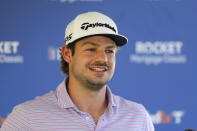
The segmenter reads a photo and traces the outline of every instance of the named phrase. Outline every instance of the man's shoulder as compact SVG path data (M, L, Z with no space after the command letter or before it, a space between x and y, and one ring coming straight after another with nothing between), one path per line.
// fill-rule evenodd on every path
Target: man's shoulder
M146 110L145 108L142 104L129 100L124 98L120 96L115 95L113 96L116 103L120 109L122 109L133 110L139 112L144 112L145 114Z
M57 101L54 90L42 96L36 97L35 99L27 101L14 107L14 108L10 114L9 114L4 123L2 127L2 130L6 130L8 129L13 130L17 129L20 130L29 130L31 127L31 121L33 117L35 119L33 120L40 119L41 114L45 114L50 113L52 112L54 108L58 108L57 104L56 100Z
M134 102L130 100L128 100L119 96L113 96L115 101L116 101L117 105L117 113L119 117L124 118L124 122L125 124L125 120L129 120L127 122L131 125L138 125L138 127L141 123L141 127L145 130L154 131L154 127L152 123L152 121L147 111L143 105L136 102Z
M50 91L50 92L41 96L38 96L34 98L36 99L29 100L16 106L15 108L23 108L24 110L33 111L39 109L45 109L55 107L57 107L57 98L55 94L55 91Z

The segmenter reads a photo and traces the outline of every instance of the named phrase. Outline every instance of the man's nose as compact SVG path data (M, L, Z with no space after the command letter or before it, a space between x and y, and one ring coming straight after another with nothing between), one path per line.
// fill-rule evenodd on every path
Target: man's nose
M107 55L105 51L103 50L99 50L101 51L97 51L96 56L96 60L99 61L103 62L107 62Z

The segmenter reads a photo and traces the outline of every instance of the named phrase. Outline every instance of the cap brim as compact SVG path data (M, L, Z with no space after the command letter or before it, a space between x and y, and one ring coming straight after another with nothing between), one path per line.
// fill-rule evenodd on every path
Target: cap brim
M114 42L115 40L115 42L117 46L121 46L125 45L128 41L128 40L125 36L114 34L99 34L103 36L110 37Z
M114 34L92 34L94 35L89 35L85 36L73 41L73 42L70 43L76 43L78 41L88 37L97 36L103 36L111 38L116 44L116 45L120 47L121 46L125 45L128 41L128 40L125 36ZM70 44L69 42L67 45Z

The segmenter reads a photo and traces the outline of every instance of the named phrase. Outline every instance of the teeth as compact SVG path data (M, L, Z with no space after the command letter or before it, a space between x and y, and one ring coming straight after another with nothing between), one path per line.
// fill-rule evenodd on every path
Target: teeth
M100 68L92 68L93 70L98 71L104 71L106 69Z

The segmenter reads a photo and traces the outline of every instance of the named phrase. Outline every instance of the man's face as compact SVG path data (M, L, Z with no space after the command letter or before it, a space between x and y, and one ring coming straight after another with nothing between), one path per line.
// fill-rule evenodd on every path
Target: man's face
M69 64L69 78L73 77L76 80L82 84L86 87L92 90L98 90L102 88L112 77L114 72L115 67L116 53L118 48L115 43L114 41L107 37L101 36L92 36L94 37L89 37L81 40L76 43L75 48L75 52L73 56L71 56L71 60Z

